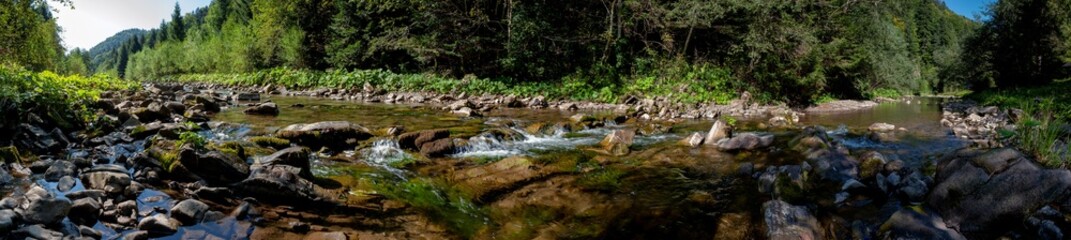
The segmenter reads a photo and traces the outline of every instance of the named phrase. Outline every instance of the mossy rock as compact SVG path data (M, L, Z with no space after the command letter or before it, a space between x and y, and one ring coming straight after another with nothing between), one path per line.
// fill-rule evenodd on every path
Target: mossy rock
M15 146L9 146L5 147L0 147L0 159L5 163L22 163L21 156L18 150Z

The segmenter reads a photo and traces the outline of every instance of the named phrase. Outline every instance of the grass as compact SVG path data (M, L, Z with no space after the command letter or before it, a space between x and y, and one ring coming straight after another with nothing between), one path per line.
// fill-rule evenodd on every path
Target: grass
M204 148L207 141L204 137L199 134L195 132L187 132L189 131L180 133L179 140L175 141L175 145L179 147L187 145L187 144L196 149L200 149Z
M1071 102L1071 81L1071 80L1062 80L1044 86L999 90L991 90L971 93L965 97L974 100L983 105L993 105L1005 107L1043 107L1046 111L1051 112L1052 116L1064 121L1071 120L1071 104L1066 104ZM1046 106L1038 106L1042 104L1049 104Z
M1071 157L1068 153L1071 153L1071 145L1067 144L1068 140L1067 123L1065 118L1056 116L1057 112L1053 110L1057 108L1053 98L1042 100L1040 104L1023 106L1024 114L1016 123L1015 131L1004 130L1000 132L1001 137L1011 141L1024 152L1034 157L1039 162L1051 167L1067 167Z
M999 130L999 134L1004 141L1012 143L1023 152L1032 156L1039 162L1051 167L1067 167L1070 160L1068 154L1071 150L1067 143L1070 139L1067 131L1068 121L1071 121L1071 104L1067 104L1071 99L1071 81L1065 80L1042 86L975 92L970 94L965 97L974 100L983 105L994 105L1009 108L1018 108L1023 110L1024 114L1015 120L1016 129Z

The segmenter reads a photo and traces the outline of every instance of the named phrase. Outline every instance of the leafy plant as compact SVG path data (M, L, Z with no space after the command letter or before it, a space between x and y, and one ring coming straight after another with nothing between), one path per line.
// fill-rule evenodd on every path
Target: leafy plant
M195 148L200 149L204 147L207 141L204 137L199 134L195 132L184 132L180 134L179 139L175 142L176 146L183 146L188 145Z

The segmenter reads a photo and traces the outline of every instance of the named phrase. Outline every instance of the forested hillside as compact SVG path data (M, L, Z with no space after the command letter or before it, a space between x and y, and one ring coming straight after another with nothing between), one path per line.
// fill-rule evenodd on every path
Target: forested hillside
M664 96L673 94L695 96L695 101L725 101L743 91L751 91L759 100L801 105L832 99L944 93L961 89L1044 84L1067 76L1069 25L1068 0L1004 0L993 5L985 22L976 22L953 13L939 0L725 1L697 0L664 1L644 0L595 0L562 2L469 0L465 1L348 0L215 0L209 6L181 16L178 6L168 22L148 31L127 30L90 51L76 50L64 57L53 18L42 0L6 1L1 16L6 21L2 48L4 61L20 63L30 69L77 73L104 73L137 80L167 80L195 74L242 74L269 71L301 72L302 76L349 75L354 71L381 69L400 74L417 74L454 79L476 79L507 86L537 85L531 89L576 89L570 99L613 101L624 95Z
M627 85L643 79L654 84L671 83L691 84L695 81L723 82L727 91L751 90L764 99L805 104L824 97L871 97L877 95L934 93L962 86L951 72L961 53L963 41L978 24L953 13L939 2L931 0L891 1L582 1L554 2L472 1L322 1L216 0L208 7L183 16L174 15L170 22L137 38L130 38L114 57L130 61L113 66L128 78L151 79L186 73L238 73L278 67L318 70L337 69L383 69L407 73L433 72L450 77L472 76L516 82L552 82L581 81L595 88ZM732 73L715 77L691 76L700 69L718 69Z

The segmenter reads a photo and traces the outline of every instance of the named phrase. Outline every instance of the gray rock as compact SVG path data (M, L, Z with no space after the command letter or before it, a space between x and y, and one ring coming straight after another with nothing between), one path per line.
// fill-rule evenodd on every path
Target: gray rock
M170 218L163 214L156 214L152 216L144 218L137 224L137 229L140 230L148 231L150 237L159 237L171 235L177 232L180 225L180 222L174 219Z
M463 107L461 108L456 110L450 111L454 114L465 117L479 117L483 116L478 111L468 107Z
M1007 150L995 150L985 154L971 156L970 152L962 152L956 157L942 162L938 165L937 182L929 196L928 204L943 216L949 227L956 229L969 238L981 238L1001 235L1026 220L1027 216L1051 203L1061 203L1067 201L1069 187L1071 187L1071 171L1043 168L1035 162Z
M709 145L716 145L719 140L730 137L732 133L731 127L721 120L717 120L713 125L706 136L705 143Z
M103 190L110 194L114 194L121 193L130 185L132 181L125 168L117 165L98 165L93 168L82 173L82 181L87 189L92 189Z
M300 177L301 169L287 165L269 165L252 169L250 177L236 184L234 189L248 196L254 197L261 201L298 206L321 202L321 198L315 193L312 181Z
M12 210L8 209L0 210L0 231L6 231L11 229L15 227L15 221L17 218L16 212Z
M26 239L49 240L59 240L64 238L62 233L50 230L39 224L26 226L16 231L10 233L11 239Z
M202 154L188 148L184 148L179 153L179 161L184 169L189 173L193 174L213 185L226 185L238 182L249 176L249 166L243 161L233 156L216 151L212 151Z
M102 239L103 235L103 233L102 232L87 226L78 226L79 233L80 233L82 237L86 237L92 239Z
M180 202L171 208L171 217L179 221L184 225L191 225L199 223L203 219L205 212L209 210L209 206L203 202L193 199L187 199Z
M724 151L753 150L770 146L774 140L774 136L771 134L742 133L727 139L720 140L717 144L718 149Z
M821 239L824 231L818 221L806 208L789 204L779 200L772 200L763 204L764 214L764 219L767 227L766 238L772 240Z
M703 144L704 140L705 139L703 135L699 133L693 133L693 134L681 140L680 143L685 146L693 147L697 147Z
M15 209L25 222L32 224L45 224L47 225L59 223L68 213L72 206L72 204L69 200L47 197L30 200L29 204L24 208Z
M46 181L57 181L61 178L65 176L73 176L76 170L75 165L71 162L64 160L57 160L52 162L52 163L45 172L45 177Z
M879 234L881 239L923 239L946 240L964 240L967 239L957 231L946 226L941 217L935 214L928 212L919 212L910 208L903 208L893 214L881 227L884 231Z
M140 230L141 231L136 231L128 233L125 235L123 235L123 240L147 240L150 238L150 234L148 231Z
M96 199L90 198L84 198L75 200L69 212L68 217L75 224L91 226L96 223L100 215L102 206Z
M286 165L304 169L310 168L310 156L311 152L310 149L303 147L290 147L275 152L270 155L257 159L257 163L264 165Z
M73 177L69 176L64 176L58 180L57 183L57 189L61 192L67 192L71 190L76 184L76 180Z

